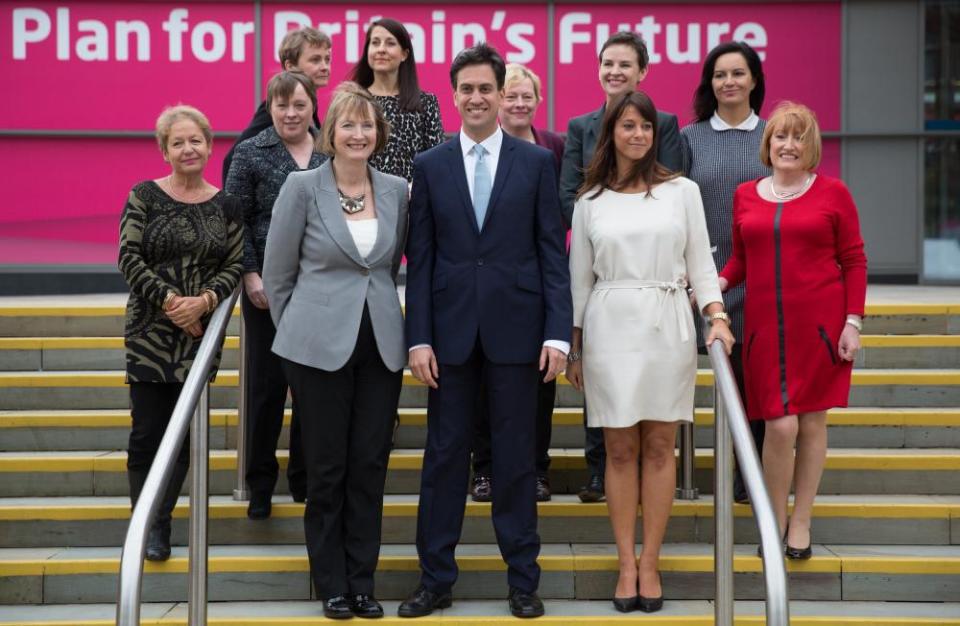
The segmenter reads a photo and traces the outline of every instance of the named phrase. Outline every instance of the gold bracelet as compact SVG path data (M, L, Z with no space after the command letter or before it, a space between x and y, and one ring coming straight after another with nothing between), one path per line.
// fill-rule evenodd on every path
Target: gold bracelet
M178 296L173 290L168 290L163 301L161 308L165 311L168 307L172 300Z
M218 299L216 293L209 289L208 289L203 292L204 298L207 303L207 311L212 312L216 307L218 303Z

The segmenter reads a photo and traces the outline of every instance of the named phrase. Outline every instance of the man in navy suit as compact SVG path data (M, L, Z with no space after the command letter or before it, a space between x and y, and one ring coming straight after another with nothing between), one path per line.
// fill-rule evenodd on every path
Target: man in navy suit
M497 52L484 43L460 52L451 66L451 80L463 127L457 136L415 158L407 249L406 334L412 374L429 386L427 442L423 466L418 515L417 544L422 574L419 587L399 606L400 617L418 617L449 606L458 572L454 554L462 529L478 392L486 393L492 436L493 522L501 554L508 566L509 606L515 617L542 616L544 607L536 593L539 581L535 459L535 419L538 379L553 380L565 367L572 326L572 308L554 161L549 151L503 133L496 120L504 86L505 63Z

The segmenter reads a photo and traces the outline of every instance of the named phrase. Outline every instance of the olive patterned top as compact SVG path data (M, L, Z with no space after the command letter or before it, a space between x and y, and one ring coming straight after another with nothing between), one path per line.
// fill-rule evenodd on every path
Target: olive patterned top
M400 108L398 96L372 96L379 105L391 126L388 142L383 151L372 156L369 162L371 166L382 172L405 178L408 182L412 181L414 157L419 153L427 150L443 142L445 137L437 98L433 93L421 92L420 103L420 111L407 111Z
M238 285L242 266L242 221L235 201L221 191L205 202L189 204L175 200L152 181L138 183L131 191L123 211L120 233L119 268L130 289L126 310L125 335L127 382L184 383L203 337L193 338L167 318L162 309L164 299L170 290L182 296L196 296L208 289L216 293L220 302L227 299ZM212 381L219 365L219 354L210 374ZM206 326L209 315L201 321Z

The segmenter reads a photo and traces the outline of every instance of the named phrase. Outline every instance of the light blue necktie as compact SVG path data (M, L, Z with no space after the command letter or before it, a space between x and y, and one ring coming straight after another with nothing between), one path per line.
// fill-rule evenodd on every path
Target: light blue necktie
M473 204L478 227L482 229L485 216L490 198L492 185L490 173L484 158L488 151L478 143L471 149L477 159L474 177L473 200Z

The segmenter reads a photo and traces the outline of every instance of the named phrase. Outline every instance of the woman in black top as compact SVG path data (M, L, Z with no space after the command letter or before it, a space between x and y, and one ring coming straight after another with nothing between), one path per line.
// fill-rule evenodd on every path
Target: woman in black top
M132 428L129 439L127 465L131 499L136 503L184 383L195 358L209 313L236 288L240 278L242 225L234 203L203 177L212 146L212 133L206 117L196 109L183 105L164 110L157 122L157 142L172 170L170 176L137 184L130 193L121 218L119 268L130 289L125 321L126 379L130 389ZM169 558L171 514L189 467L188 445L182 444L173 473L150 530L147 542L146 559L163 561ZM212 367L211 381L217 372L218 362Z
M372 22L367 32L363 54L354 69L351 79L367 89L374 97L392 126L386 149L371 158L370 165L380 171L412 180L412 163L416 155L443 142L444 136L438 101L435 94L420 91L410 35L402 24L392 19L384 18Z
M327 158L316 150L312 121L317 105L313 83L304 73L285 70L274 76L268 84L267 107L273 120L273 125L237 145L225 187L227 192L238 199L244 216L243 296L242 305L246 334L245 354L247 406L247 418L251 433L248 459L245 472L251 495L247 513L250 519L265 519L271 515L271 499L278 476L276 449L282 426L287 387L280 360L271 350L275 332L261 278L265 248L274 202L289 173L318 168ZM288 484L294 501L305 501L306 477L300 446L297 408L294 404L290 428L290 457L287 469Z

